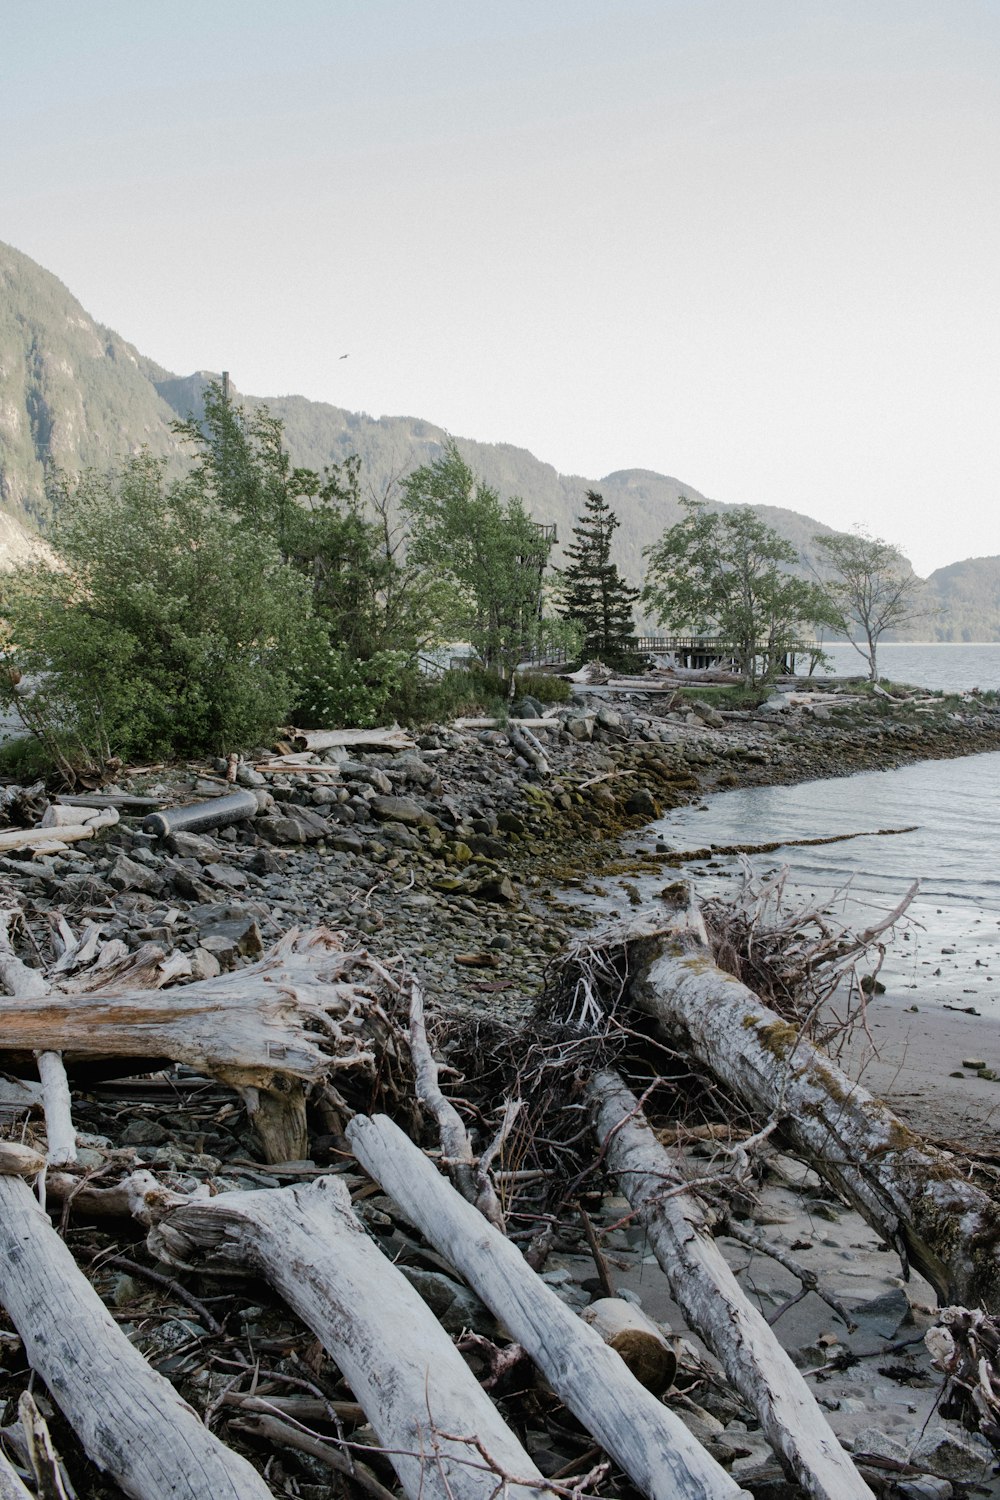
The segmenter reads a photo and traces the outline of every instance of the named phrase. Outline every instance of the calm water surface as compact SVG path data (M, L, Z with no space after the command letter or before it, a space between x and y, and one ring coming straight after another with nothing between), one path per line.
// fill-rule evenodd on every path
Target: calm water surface
M1000 643L969 644L965 643L888 643L879 645L877 658L880 675L893 681L948 691L965 691L978 687L984 690L1000 689ZM828 643L825 648L837 675L867 675L866 661L850 643Z
M704 806L675 810L642 836L644 848L660 842L679 850L857 833L865 836L826 846L786 847L749 861L758 873L788 865L792 887L799 896L826 900L840 890L848 909L856 913L855 902L878 911L892 909L915 878L921 886L903 930L889 952L882 978L894 988L913 988L915 1001L976 1007L986 1014L1000 1011L1000 751L947 761L924 762L899 769L805 783L797 786L740 789L713 795ZM729 858L685 866L703 893L733 888L740 861ZM894 836L875 836L877 830L915 826L912 831Z

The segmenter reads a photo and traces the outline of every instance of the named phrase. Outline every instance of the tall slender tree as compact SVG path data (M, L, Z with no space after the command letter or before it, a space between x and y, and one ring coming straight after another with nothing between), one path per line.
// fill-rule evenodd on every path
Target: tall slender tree
M563 571L561 612L564 618L578 626L583 636L583 654L585 659L599 658L609 665L622 665L635 650L635 628L633 607L641 592L624 582L610 556L611 539L620 522L600 493L588 490L584 512L573 529L574 542L567 547L568 562Z

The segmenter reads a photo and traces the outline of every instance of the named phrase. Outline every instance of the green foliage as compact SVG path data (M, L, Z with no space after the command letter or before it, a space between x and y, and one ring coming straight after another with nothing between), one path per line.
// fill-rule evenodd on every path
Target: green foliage
M391 707L400 694L404 680L412 669L404 652L377 651L362 659L332 645L329 634L323 630L317 633L305 655L299 678L295 714L295 722L303 727L372 727L384 722L387 716L396 716Z
M403 485L403 507L411 522L410 557L418 564L444 569L453 586L444 626L456 637L466 638L486 666L498 668L506 678L524 652L538 640L541 608L541 582L551 545L516 497L502 503L497 493L475 476L451 441L442 457L410 474Z
M866 662L870 682L878 682L877 649L879 640L886 631L909 624L930 613L923 601L924 585L912 572L898 548L859 527L853 533L816 536L815 543L834 576L825 586L847 636Z
M4 694L66 769L71 764L106 765L111 759L222 751L263 737L286 716L292 702L299 644L308 632L309 598L303 581L283 564L276 547L224 507L218 492L208 490L199 471L184 482L166 483L161 462L141 453L111 476L86 475L75 488L63 482L57 493L53 540L64 566L58 571L33 564L3 580L2 603L11 658L33 685L26 694Z
M562 615L580 629L582 656L588 660L597 658L613 666L631 666L635 660L635 627L633 608L641 593L621 580L617 567L611 560L611 541L619 522L601 494L587 490L584 514L573 528L574 542L567 547L568 561L562 573Z
M796 550L747 508L713 514L703 503L684 500L685 519L667 530L655 546L647 549L648 571L642 598L661 623L676 632L714 633L730 643L741 674L751 683L777 674L786 651L804 648L804 626L833 625L840 618L825 590L788 572L797 559Z

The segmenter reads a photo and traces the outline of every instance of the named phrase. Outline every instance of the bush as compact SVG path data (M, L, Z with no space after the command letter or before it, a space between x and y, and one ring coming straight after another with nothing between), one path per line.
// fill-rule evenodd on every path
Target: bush
M68 775L73 766L106 767L111 760L222 752L267 736L290 713L299 652L308 632L309 604L306 582L284 564L275 546L232 513L208 501L197 483L166 485L161 464L146 453L128 460L117 476L86 475L74 492L61 490L52 536L62 567L26 566L4 579L0 595L10 658L32 684L27 693L14 694L0 678L0 691Z

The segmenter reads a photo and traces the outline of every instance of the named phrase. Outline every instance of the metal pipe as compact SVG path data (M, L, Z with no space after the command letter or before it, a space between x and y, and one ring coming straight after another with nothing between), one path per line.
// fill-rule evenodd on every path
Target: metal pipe
M161 838L180 831L197 833L225 826L254 817L258 810L257 798L253 791L241 789L219 797L150 814L142 822L143 831Z

